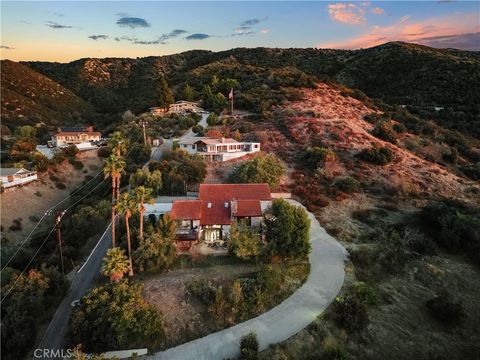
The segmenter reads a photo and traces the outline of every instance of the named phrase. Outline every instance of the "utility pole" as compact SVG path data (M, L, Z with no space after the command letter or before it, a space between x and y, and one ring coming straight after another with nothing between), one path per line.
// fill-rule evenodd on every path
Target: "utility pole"
M147 143L146 130L145 125L146 125L145 121L142 121L143 131L144 144L146 147Z
M61 220L64 215L66 211L67 210L64 211L56 214L55 220L56 228L56 235L59 246L61 260L61 264L62 274L64 274L64 263L63 259L62 242L61 232L60 225Z

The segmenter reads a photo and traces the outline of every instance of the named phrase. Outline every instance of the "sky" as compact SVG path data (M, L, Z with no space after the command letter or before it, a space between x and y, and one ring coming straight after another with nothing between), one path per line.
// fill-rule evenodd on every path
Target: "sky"
M440 48L452 47L469 50L480 50L480 1L435 1L420 1L345 2L319 1L212 1L175 1L135 1L1 1L1 57L17 61L51 61L66 62L87 57L137 57L166 55L194 49L203 49L217 51L238 47L327 48L353 49L370 47L391 41L407 41Z

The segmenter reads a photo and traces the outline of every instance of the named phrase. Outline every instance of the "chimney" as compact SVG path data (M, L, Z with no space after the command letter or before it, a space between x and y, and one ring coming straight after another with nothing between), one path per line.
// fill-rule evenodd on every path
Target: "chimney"
M237 201L234 199L232 199L231 202L231 220L234 220L236 218L237 212Z
M223 136L221 139L221 143L225 143L225 139Z

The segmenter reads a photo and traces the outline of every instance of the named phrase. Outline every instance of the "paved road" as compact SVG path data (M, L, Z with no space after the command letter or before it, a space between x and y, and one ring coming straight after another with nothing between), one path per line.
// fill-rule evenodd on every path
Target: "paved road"
M38 348L39 349L63 349L65 344L65 335L68 329L69 320L72 310L71 303L75 300L79 299L94 285L95 281L100 275L100 271L103 258L111 245L111 233L109 225L86 261L79 270L71 284L68 293L54 315ZM48 359L61 359L61 357L53 357L49 356ZM34 359L43 359L43 357L34 357Z
M257 317L232 327L210 335L152 355L146 359L155 360L177 359L182 360L217 360L239 357L239 342L242 336L252 331L256 332L261 350L266 349L269 345L281 342L291 337L311 323L333 300L342 286L344 279L344 264L347 254L346 250L320 226L314 215L308 212L311 223L311 235L312 251L309 257L311 267L311 271L306 283L287 299L269 311ZM301 206L298 202L291 200L291 202Z

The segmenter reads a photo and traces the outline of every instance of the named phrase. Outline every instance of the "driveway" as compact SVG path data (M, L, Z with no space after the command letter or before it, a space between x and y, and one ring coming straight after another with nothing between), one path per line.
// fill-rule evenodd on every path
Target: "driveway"
M176 359L183 360L196 359L217 360L239 357L239 344L241 337L250 332L256 332L261 350L266 349L269 345L281 342L291 337L310 324L318 315L322 313L333 300L341 289L344 279L344 262L347 256L345 248L326 232L311 212L307 212L311 222L310 238L312 245L312 251L309 256L311 271L307 280L296 292L280 304L262 315L232 327L207 336L146 357L147 359L156 360ZM289 200L293 204L301 206L297 201Z

